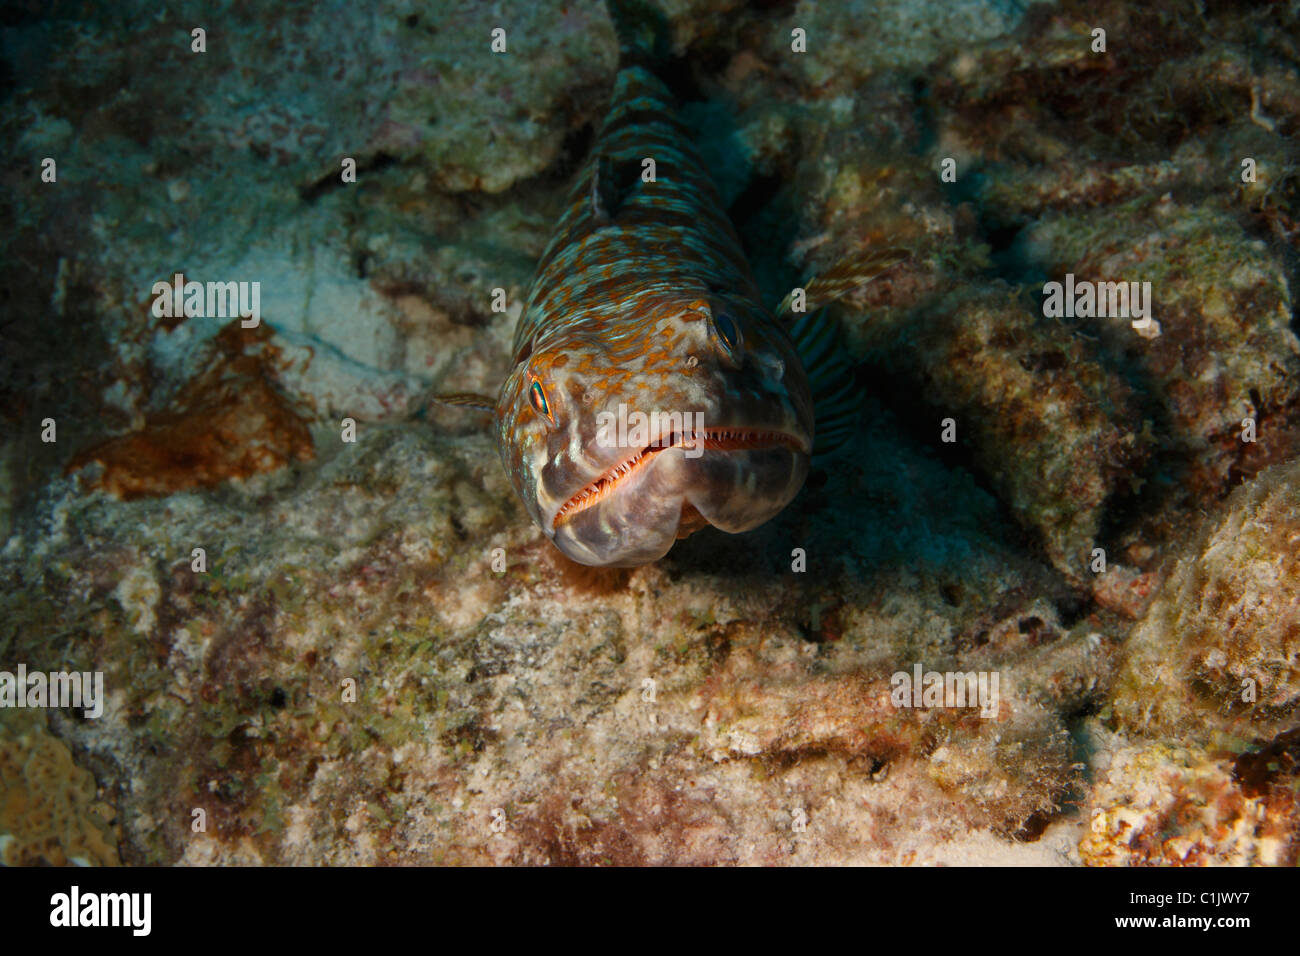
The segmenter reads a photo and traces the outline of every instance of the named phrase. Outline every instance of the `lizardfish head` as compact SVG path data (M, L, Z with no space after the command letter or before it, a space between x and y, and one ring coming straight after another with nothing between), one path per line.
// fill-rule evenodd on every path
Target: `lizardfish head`
M678 539L709 524L729 533L745 532L771 519L795 497L806 477L813 437L813 410L806 376L788 336L745 298L680 296L636 303L645 316L587 317L536 342L522 344L497 406L503 462L530 515L563 553L575 561L593 566L633 566L660 559Z

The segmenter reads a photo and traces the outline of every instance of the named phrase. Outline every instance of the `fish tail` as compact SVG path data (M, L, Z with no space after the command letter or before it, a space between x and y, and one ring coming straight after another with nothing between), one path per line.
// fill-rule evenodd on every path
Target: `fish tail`
M671 59L671 43L668 21L663 12L645 0L606 0L606 6L618 38L620 55L619 70L632 66L641 66L657 73L664 63Z

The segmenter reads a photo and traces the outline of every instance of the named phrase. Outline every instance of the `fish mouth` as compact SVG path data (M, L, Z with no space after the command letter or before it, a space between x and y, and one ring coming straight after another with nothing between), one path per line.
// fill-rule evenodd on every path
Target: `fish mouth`
M606 471L575 494L559 508L552 520L552 531L556 530L579 514L603 501L652 462L656 456L676 448L696 450L703 444L703 451L747 451L783 448L806 456L809 452L808 443L794 435L780 430L735 428L706 428L684 433L670 433L666 438L653 443Z

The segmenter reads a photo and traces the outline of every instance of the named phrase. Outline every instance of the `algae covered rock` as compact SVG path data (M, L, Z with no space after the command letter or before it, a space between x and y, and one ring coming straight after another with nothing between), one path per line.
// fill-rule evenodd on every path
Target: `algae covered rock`
M1113 641L1064 625L1051 599L1065 596L1050 570L1016 553L992 497L908 443L882 456L897 427L883 414L855 466L828 479L838 509L808 501L748 540L715 533L691 539L659 565L600 574L571 568L521 515L486 436L436 436L418 425L362 425L355 445L318 437L316 459L295 476L285 469L222 487L124 501L61 478L0 558L3 609L15 653L38 661L56 629L80 632L78 667L104 670L111 703L102 718L59 727L72 746L90 748L114 779L141 765L150 769L118 798L124 859L134 863L619 863L930 862L995 851L1009 860L1061 862L1053 846L996 843L1062 819L1076 775L1066 716L1105 697ZM968 706L893 707L891 676L920 662L928 669L999 672L1000 699L988 718ZM794 545L804 545L813 574L790 568ZM207 547L207 571L194 571L190 547ZM942 518L928 512L935 499L961 503ZM191 830L194 809L207 812L207 832ZM897 522L872 520L887 505Z
M882 362L907 372L919 402L930 408L934 434L942 439L941 420L951 418L955 442L970 450L975 461L1020 522L1037 531L1054 566L1079 579L1083 576L1108 501L1117 491L1126 490L1139 469L1145 452L1140 415L1130 386L1101 362L1093 345L1026 309L1011 290L990 289L987 293L953 293L913 317L907 331L879 353Z
M1153 325L1144 332L1122 317L1093 319L1088 325L1146 381L1160 408L1155 434L1182 465L1184 485L1202 499L1220 494L1240 472L1253 473L1264 462L1285 460L1300 450L1286 422L1300 404L1300 345L1292 328L1292 299L1282 258L1262 241L1251 238L1234 218L1208 205L1189 206L1165 197L1148 197L1104 211L1046 216L1031 229L1028 241L1057 274L1073 274L1080 278L1149 282Z
M1251 740L1264 738L1295 725L1300 710L1300 460L1268 469L1233 492L1179 560L1159 594L1125 644L1125 658L1115 685L1114 714L1124 726L1136 732L1205 740L1215 731Z
M1203 748L1162 742L1129 743L1116 738L1104 743L1104 769L1088 801L1089 828L1078 848L1086 865L1150 866L1256 865L1294 866L1300 853L1300 809L1292 779L1262 790L1242 782L1238 764L1230 755L1210 753Z

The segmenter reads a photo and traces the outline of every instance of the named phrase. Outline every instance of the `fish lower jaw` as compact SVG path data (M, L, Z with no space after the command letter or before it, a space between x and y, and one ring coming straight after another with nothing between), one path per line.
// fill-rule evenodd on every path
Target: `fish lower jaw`
M719 427L702 429L686 434L673 434L663 441L646 447L605 472L574 495L557 510L551 523L552 532L583 511L598 504L611 495L635 474L649 465L655 456L676 448L693 453L756 450L783 447L802 454L809 454L809 443L797 436L784 431ZM699 451L701 441L704 449Z

